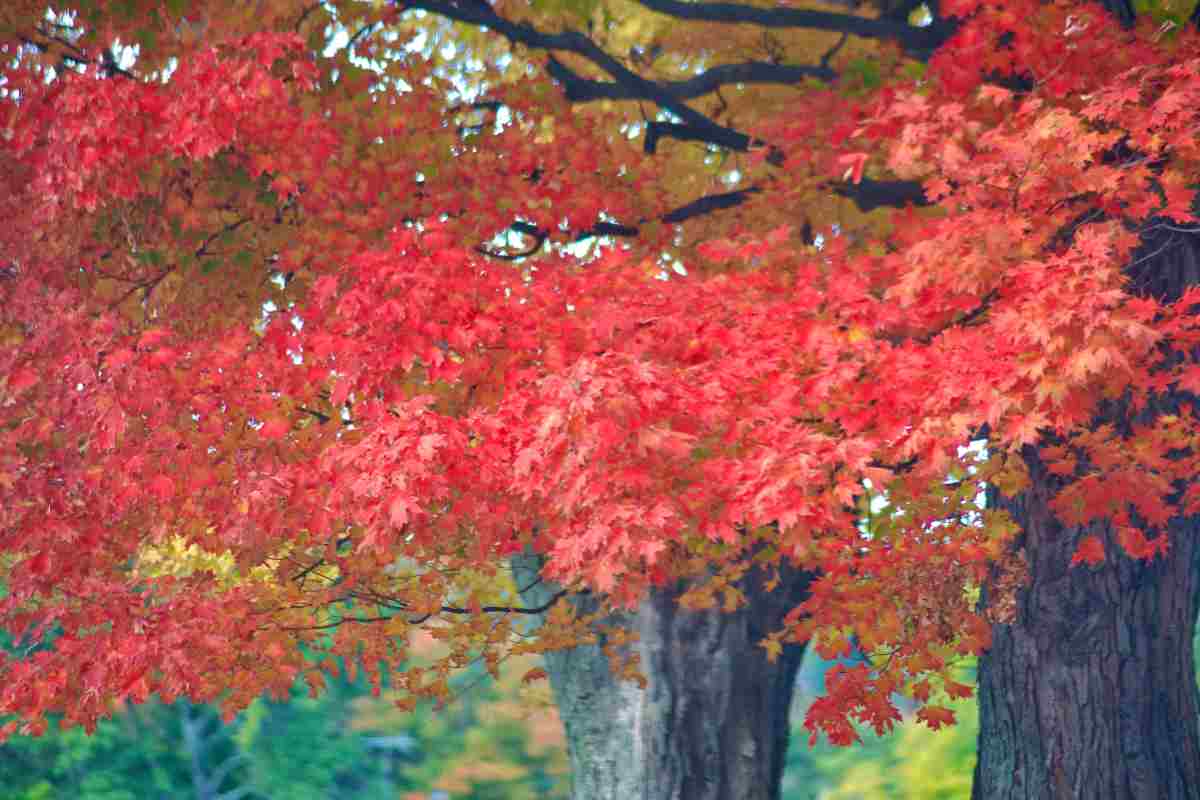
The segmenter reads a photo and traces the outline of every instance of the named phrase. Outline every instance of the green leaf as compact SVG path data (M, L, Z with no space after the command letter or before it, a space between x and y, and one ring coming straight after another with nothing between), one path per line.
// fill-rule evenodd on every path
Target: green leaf
M143 53L154 50L157 44L157 32L151 28L143 28L135 31L135 39L141 48Z
M161 266L164 262L164 257L161 251L155 250L140 251L136 256L138 261L149 264L153 266Z
M875 60L860 58L852 61L846 66L846 75L858 77L860 84L858 88L862 90L870 90L878 87L883 83L879 67Z

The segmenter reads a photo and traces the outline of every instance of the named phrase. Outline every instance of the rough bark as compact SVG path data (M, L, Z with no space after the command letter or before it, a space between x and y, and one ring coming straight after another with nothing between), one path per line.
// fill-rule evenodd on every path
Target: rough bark
M676 603L683 587L653 590L635 611L612 620L637 631L639 639L633 647L647 688L615 678L600 645L583 646L546 655L546 667L566 733L572 773L572 800L777 800L788 741L788 713L803 647L789 646L773 665L756 642L782 625L783 616L803 599L809 580L796 572L772 593L765 592L753 574L744 587L749 603L735 613L683 611ZM523 556L513 563L522 586L530 583L538 567L535 559ZM539 605L554 589L540 583L526 594L526 602ZM576 598L585 613L595 610L594 598Z
M981 659L979 681L980 718L979 753L973 795L976 800L1094 798L1164 800L1200 797L1200 741L1197 734L1197 695L1192 652L1192 630L1197 610L1197 520L1181 520L1171 527L1172 554L1148 563L1126 558L1111 539L1105 544L1110 558L1099 569L1069 566L1077 537L1059 523L1047 507L1053 482L1033 457L1033 488L1006 505L1022 525L1032 581L1019 598L1014 624L993 626L993 648Z
M981 728L973 798L979 800L1090 798L1164 800L1200 798L1200 742L1192 633L1197 614L1200 518L1175 518L1169 527L1171 554L1147 563L1125 557L1109 531L1098 526L1090 532L1102 535L1109 558L1096 568L1069 565L1080 531L1065 528L1047 507L1061 480L1047 472L1033 448L1026 449L1033 484L1022 496L996 499L1024 529L1020 545L1028 564L1031 583L1018 594L1015 621L993 626L993 647L980 661L979 690ZM1132 289L1164 299L1176 299L1185 287L1200 280L1200 239L1161 228L1149 232L1130 275ZM1165 413L1185 404L1195 406L1195 397L1175 392L1159 397L1145 414ZM1103 416L1120 427L1129 421L1125 403L1115 403Z

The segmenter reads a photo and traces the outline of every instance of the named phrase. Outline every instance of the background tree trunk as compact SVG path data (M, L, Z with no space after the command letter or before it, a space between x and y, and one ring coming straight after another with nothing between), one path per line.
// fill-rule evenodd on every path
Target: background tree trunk
M1198 706L1192 635L1197 615L1200 518L1182 518L1171 521L1169 556L1145 563L1126 557L1106 526L1090 531L1103 539L1108 560L1094 568L1069 566L1080 532L1062 526L1047 505L1063 481L1047 472L1033 447L1025 450L1033 485L1018 498L997 498L1024 530L1019 546L1028 562L1031 583L1018 593L1015 621L993 626L993 647L981 658L979 680L980 717L979 750L973 793L974 800L1012 800L1031 798L1085 798L1169 800L1200 797L1200 739L1197 728ZM1147 236L1130 272L1131 289L1166 300L1177 299L1185 287L1200 282L1200 236L1161 229ZM1197 398L1178 392L1160 396L1146 414L1171 412L1186 404L1195 407ZM1126 403L1116 403L1107 420L1128 427Z
M810 578L794 571L770 594L761 588L760 576L751 573L744 587L749 603L735 613L685 611L676 604L683 587L653 590L635 612L612 620L637 632L640 640L631 647L648 682L646 689L615 677L600 644L547 654L544 661L565 728L573 779L572 800L777 800L788 741L788 713L804 647L788 646L773 665L757 642L781 625L784 615L804 598ZM534 582L538 560L525 555L513 561L520 586ZM555 588L539 583L525 594L527 603L542 604ZM575 599L585 613L596 610L596 600L586 596Z

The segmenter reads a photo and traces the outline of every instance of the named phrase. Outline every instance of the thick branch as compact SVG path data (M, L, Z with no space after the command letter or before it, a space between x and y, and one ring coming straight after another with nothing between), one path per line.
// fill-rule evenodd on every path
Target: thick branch
M871 19L847 14L806 9L757 7L725 2L685 2L681 0L638 0L642 5L657 12L685 20L725 23L753 24L769 28L782 28L795 27L850 34L866 38L893 39L907 49L923 52L935 50L952 34L955 26L947 20L936 20L930 25L918 28L901 21L889 19Z
M749 199L750 195L760 193L761 189L757 187L749 187L748 189L702 197L663 215L660 220L667 223L679 223L695 217L710 213L716 210L722 210L734 207L743 203Z
M896 180L881 181L864 178L857 184L846 183L834 187L835 192L852 200L862 211L867 212L880 207L902 207L910 203L916 206L931 205L925 195L921 182Z
M499 16L484 0L401 0L404 8L423 9L457 21L488 27L511 41L536 49L573 52L591 62L609 75L634 96L647 99L681 119L691 133L707 142L738 151L746 151L751 143L750 137L741 132L721 125L686 105L663 87L636 74L582 33L575 31L548 33L521 23L516 23Z
M715 91L722 86L733 84L775 84L792 85L809 78L833 82L839 75L827 66L778 64L754 61L742 63L717 65L687 80L657 82L657 86L678 100L700 97ZM562 84L568 99L578 103L604 99L615 100L642 99L640 95L621 83L583 78L552 57L548 66L549 75Z
M685 104L682 96L672 93L683 84L690 90L721 77L721 66L710 70L717 78L696 77L698 84L687 81L664 85L640 77L578 30L550 33L500 17L484 0L398 0L401 7L428 11L456 21L487 27L512 42L536 49L569 51L583 57L613 78L614 88L623 97L648 99L679 118L681 122L648 122L644 150L653 154L661 137L710 143L736 151L746 151L755 143L747 134L721 125ZM641 0L648 8L682 18L724 22L749 22L773 27L798 26L874 37L920 37L919 46L932 46L931 32L937 25L919 29L891 19L873 20L855 16L796 9L763 9L727 3L689 3L676 0ZM864 181L859 184L837 187L835 191L854 200L865 212L881 206L927 205L921 184L903 181ZM550 74L579 91L610 91L604 82L585 80L552 58ZM805 69L828 70L828 54L819 66ZM728 70L753 69L745 65L729 65ZM624 225L618 235L630 235ZM506 257L483 249L484 254Z

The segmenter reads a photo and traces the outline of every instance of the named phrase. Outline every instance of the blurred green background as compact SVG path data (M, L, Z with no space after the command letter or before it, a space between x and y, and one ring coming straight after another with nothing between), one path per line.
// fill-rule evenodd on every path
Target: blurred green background
M444 708L420 707L414 712L397 711L385 691L376 698L364 682L331 681L328 691L314 699L298 688L287 701L260 700L231 722L223 723L215 709L181 702L128 707L88 737L81 729L53 730L41 738L15 738L0 746L0 798L7 800L400 800L513 800L566 798L569 782L562 732L544 681L525 687L520 678L535 662L506 664L496 682L480 668L458 676L459 700ZM802 725L804 710L819 690L826 664L811 653L802 668L793 713L793 736L784 779L783 800L948 800L969 797L978 719L974 701L955 703L959 725L937 733L909 721L884 738L864 732L862 745L836 749L823 742L810 748Z

